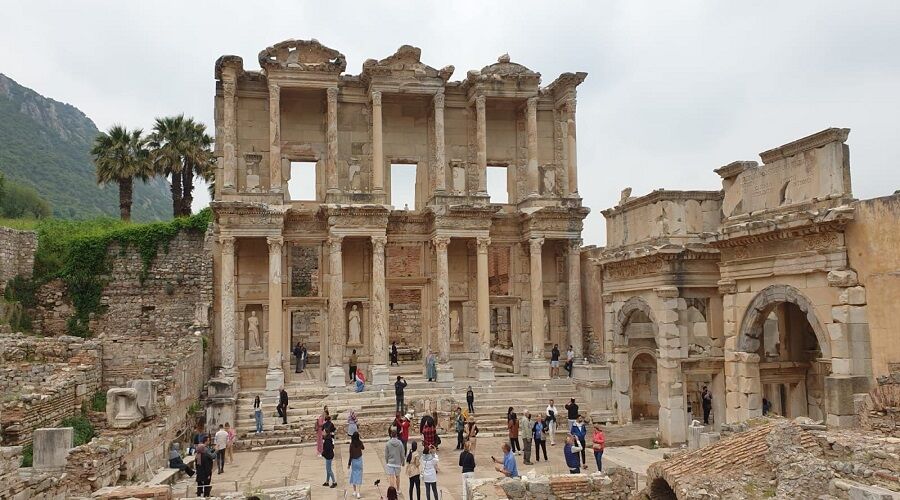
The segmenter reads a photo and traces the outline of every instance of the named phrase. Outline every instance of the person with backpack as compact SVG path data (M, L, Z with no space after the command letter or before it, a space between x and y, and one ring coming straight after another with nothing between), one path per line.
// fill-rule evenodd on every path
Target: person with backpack
M579 414L576 420L571 424L570 432L578 441L581 457L581 461L583 468L587 469L588 467L586 461L586 437L587 431L586 424L582 415Z
M407 455L406 460L407 464L406 468L406 472L409 479L409 499L412 500L413 496L413 490L415 487L416 493L415 500L421 500L421 459L417 451L417 442L413 441L410 446L410 450Z
M462 496L463 500L467 500L467 491L466 482L468 478L473 478L476 465L475 458L469 449L469 445L466 444L459 458L459 465L462 470Z
M530 411L524 410L520 420L519 428L522 435L522 439L524 451L524 459L523 463L526 465L532 465L531 458L532 445L534 433L534 422L531 418Z
M469 385L466 394L466 400L469 413L472 414L474 413L474 393L472 387Z

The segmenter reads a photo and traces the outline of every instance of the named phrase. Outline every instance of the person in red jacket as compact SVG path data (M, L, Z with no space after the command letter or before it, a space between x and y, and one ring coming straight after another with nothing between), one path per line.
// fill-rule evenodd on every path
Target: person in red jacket
M605 436L599 421L595 421L593 424L594 429L592 439L592 446L598 469L598 471L602 471L602 457L605 446Z

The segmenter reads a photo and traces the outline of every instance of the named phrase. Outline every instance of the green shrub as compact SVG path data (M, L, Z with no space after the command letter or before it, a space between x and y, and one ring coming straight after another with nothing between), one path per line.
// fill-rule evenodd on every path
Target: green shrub
M13 302L17 301L21 303L24 308L31 308L35 307L37 303L36 296L36 292L38 287L36 283L33 279L26 278L22 276L18 276L8 281L4 294L4 298L8 301Z
M21 467L33 467L33 444L28 444L23 447L22 454L22 458Z
M95 435L95 431L91 423L88 418L82 415L71 417L65 419L60 423L59 427L72 427L74 430L74 446L79 446L87 443L91 441Z
M97 391L93 396L91 400L91 410L97 412L105 412L107 403L107 393L103 391Z

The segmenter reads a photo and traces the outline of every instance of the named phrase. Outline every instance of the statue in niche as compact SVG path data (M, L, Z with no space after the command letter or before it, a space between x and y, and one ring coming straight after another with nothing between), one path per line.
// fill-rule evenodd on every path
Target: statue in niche
M348 314L348 331L349 333L348 344L361 344L360 335L361 331L360 324L360 314L355 303Z
M555 194L556 190L556 174L555 169L549 168L545 168L543 171L543 186L545 195Z
M456 342L460 342L460 327L459 314L457 310L454 309L450 311L449 319L450 321L450 337L451 341Z
M465 194L466 188L466 172L464 167L460 165L456 165L452 168L452 172L453 190L454 194L461 195Z
M250 317L247 318L249 338L249 346L250 350L257 350L261 349L259 329L259 319L256 315L256 311L252 311Z
M247 169L247 174L245 179L246 187L246 191L254 193L259 192L259 175L253 174L253 170L249 167Z
M361 177L360 173L361 169L360 165L353 164L349 166L350 187L352 191L357 192L361 191Z

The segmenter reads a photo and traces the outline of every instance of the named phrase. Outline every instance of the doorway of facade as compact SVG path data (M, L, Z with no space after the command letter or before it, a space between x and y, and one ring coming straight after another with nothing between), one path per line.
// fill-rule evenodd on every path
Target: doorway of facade
M633 360L631 366L632 412L632 420L637 421L648 419L657 419L659 414L657 367L656 359L648 353L639 353Z

